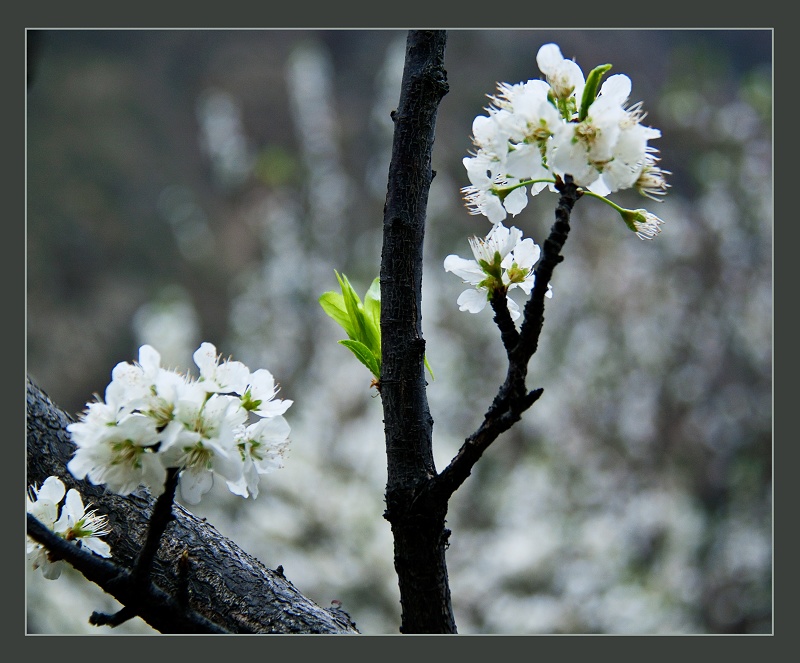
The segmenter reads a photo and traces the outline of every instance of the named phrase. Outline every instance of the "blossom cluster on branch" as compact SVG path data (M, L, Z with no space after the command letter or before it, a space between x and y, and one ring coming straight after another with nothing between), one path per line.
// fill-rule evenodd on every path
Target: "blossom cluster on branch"
M200 373L198 379L161 367L160 354L148 344L140 347L138 363L121 362L112 370L112 379L105 392L105 399L88 403L80 420L67 427L78 449L67 467L73 475L107 487L124 496L144 485L155 495L162 494L168 468L180 469L180 494L187 503L196 504L212 486L215 474L223 478L232 493L246 497L257 497L260 476L280 467L289 443L290 426L282 416L293 402L276 398L278 389L271 373L264 368L253 372L242 362L221 359L212 343L203 343L192 355Z
M599 65L585 77L578 63L565 59L556 43L544 44L537 53L537 63L545 78L515 84L501 83L484 115L476 116L472 125L474 153L462 160L471 184L461 188L469 213L486 217L494 226L485 238L469 238L475 261L448 254L443 268L454 273L475 288L462 292L457 301L461 311L480 312L495 293L506 296L513 321L520 317L519 307L506 293L517 286L530 295L535 277L533 267L540 255L539 247L515 228L506 229L502 224L507 215L517 216L527 205L529 192L532 197L547 188L554 191L568 177L581 189L581 193L602 200L618 212L625 223L640 239L652 239L660 233L663 220L645 209L625 210L607 198L608 194L633 187L646 197L660 202L667 189L666 170L660 169L658 152L648 141L662 136L659 130L642 124L645 114L640 103L627 105L632 87L630 77L619 73L600 82L612 65ZM547 296L553 296L548 284Z
M539 259L541 251L531 238L522 239L522 232L514 227L509 229L499 223L493 226L486 238L473 237L469 239L475 260L465 259L452 254L445 259L444 266L446 271L452 272L475 287L462 292L457 301L460 310L476 313L484 309L488 299L487 294L498 291L506 292L518 286L526 295L530 295L534 282L533 266ZM513 321L520 317L520 307L511 298L507 297L509 311ZM548 287L547 296L552 297L552 289Z
M516 215L527 205L527 186L532 196L555 183L555 177L572 176L574 183L600 196L633 186L645 196L657 200L667 191L666 174L658 165L657 150L647 144L649 140L660 137L660 131L642 124L645 115L640 102L626 107L632 84L630 78L623 74L612 75L598 88L601 78L612 65L597 66L585 80L582 69L573 61L564 59L557 44L544 44L537 53L537 64L547 80L534 79L512 85L501 82L486 115L477 116L473 123L473 143L477 150L474 155L463 160L471 184L462 189L472 214L483 214L493 223L500 223L508 213Z

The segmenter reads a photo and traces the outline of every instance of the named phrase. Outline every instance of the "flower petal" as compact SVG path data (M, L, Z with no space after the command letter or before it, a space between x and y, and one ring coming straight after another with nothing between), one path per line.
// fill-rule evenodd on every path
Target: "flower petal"
M467 311L471 313L477 313L484 309L487 303L486 292L483 290L471 289L465 291L458 297L457 302L461 311Z
M468 260L452 254L445 258L444 265L445 271L452 272L468 283L475 285L485 278L483 271L475 260Z

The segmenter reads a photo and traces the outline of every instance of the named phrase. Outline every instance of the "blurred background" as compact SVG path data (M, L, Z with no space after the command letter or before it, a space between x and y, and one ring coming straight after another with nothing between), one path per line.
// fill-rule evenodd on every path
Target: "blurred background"
M545 392L520 423L494 443L450 502L448 566L458 632L478 634L591 633L628 634L770 633L772 628L772 39L771 30L451 30L444 59L450 88L439 109L426 233L422 325L436 380L429 385L437 468L441 470L480 421L504 376L504 353L488 308L480 315L459 312L455 299L465 286L441 267L446 254L470 255L467 236L489 232L487 219L469 215L460 197L472 126L498 84L541 77L534 58L541 44L554 42L586 72L605 62L634 81L631 102L642 100L673 186L662 205L625 191L612 197L624 207L645 207L665 220L662 234L652 242L639 241L608 206L587 197L577 204L528 384ZM135 361L140 344L153 344L167 366L193 371L191 355L203 340L213 342L221 354L273 372L291 406L292 445L284 468L263 478L258 500L242 500L218 484L195 510L272 569L280 564L298 589L324 607L339 599L364 634L398 633L400 609L389 524L382 518L386 475L381 403L366 371L338 341L344 334L316 303L320 293L336 289L335 269L345 273L362 295L379 271L383 209L393 128L390 113L398 103L406 34L398 30L28 30L27 161L27 371L60 407L76 416L95 393L102 394L117 361ZM87 621L92 610L113 610L113 602L75 572L51 582L27 572L27 625L29 633L98 633ZM557 195L543 191L511 223L541 244L552 226ZM105 633L149 633L149 627L137 620Z

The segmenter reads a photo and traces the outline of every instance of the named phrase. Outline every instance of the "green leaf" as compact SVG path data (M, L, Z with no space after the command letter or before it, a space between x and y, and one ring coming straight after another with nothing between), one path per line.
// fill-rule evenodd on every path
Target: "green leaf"
M338 341L350 349L357 358L367 367L377 380L380 380L381 360L380 306L380 285L379 278L374 279L365 296L365 302L363 303L345 275L334 271L341 290L341 294L332 291L324 293L318 300L323 310L347 332L348 340Z
M356 340L340 340L339 343L350 349L359 361L367 367L377 380L380 380L380 365L379 361L366 345Z
M366 325L361 300L355 292L346 276L335 272L341 288L344 303L350 322L351 331L348 335L354 340L364 341L366 335L365 328Z
M351 339L360 341L374 354L380 356L380 321L379 299L376 308L374 301L371 305L371 313L368 315L360 299L344 274L340 277L337 273L342 291L344 302L354 330ZM378 325L371 322L377 314ZM372 297L374 300L374 289Z
M381 308L380 289L380 281L378 276L373 281L365 296L363 309L365 314L366 326L368 333L367 344L373 352L379 357L381 353L381 342L380 319Z
M587 77L583 92L579 114L579 120L582 121L588 116L588 109L595 100L597 96L601 80L605 73L612 68L612 64L605 64L594 68Z
M381 349L380 315L381 309L380 280L377 276L371 284L362 303L346 276L335 271L341 290L341 294L331 291L320 296L319 302L325 312L345 330L349 338L348 340L340 340L339 343L350 349L359 361L367 367L377 380L380 380L382 354ZM426 356L424 356L424 364L432 379L435 380L434 374Z
M329 291L320 296L318 300L325 313L338 323L346 332L348 336L352 338L353 331L349 316L345 306L343 296L339 293Z
M373 281L365 296L364 306L367 318L375 329L380 329L380 312L381 308L380 287L380 280L377 276Z

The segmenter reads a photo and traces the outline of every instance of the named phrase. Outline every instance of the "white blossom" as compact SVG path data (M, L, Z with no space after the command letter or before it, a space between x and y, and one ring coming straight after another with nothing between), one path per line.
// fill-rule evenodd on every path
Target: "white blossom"
M472 185L461 188L462 193L467 203L471 214L481 214L485 216L493 223L499 223L503 221L508 213L515 215L522 211L527 204L527 197L524 185L506 193L501 190L519 184L519 179L502 175L495 171L496 165L482 153L474 157L467 157L462 160Z
M583 89L585 85L585 79L581 68L573 61L564 58L558 45L551 43L542 46L539 50L536 58L540 71L544 73L556 99L563 100L575 99L579 104L583 93Z
M49 476L39 489L34 486L29 487L26 498L27 512L37 518L39 522L59 536L103 557L111 557L110 546L99 537L109 533L107 517L99 515L95 510L87 511L77 490L71 489L67 492L64 484L58 477ZM52 559L47 549L41 544L28 537L26 544L26 555L28 562L34 570L41 569L45 579L59 579L63 566L63 561ZM59 505L64 501L59 514Z
M72 541L98 555L106 558L111 556L110 546L99 537L109 533L108 517L99 515L96 510L86 511L81 497L77 490L71 488L67 493L59 519L53 526L53 530L67 540Z
M149 345L140 347L138 363L119 363L113 370L104 401L89 403L81 418L67 427L77 448L67 467L71 473L125 496L144 485L155 495L162 494L168 469L179 469L179 493L185 501L195 505L213 484L214 475L219 475L240 494L252 492L254 458L241 451L265 445L266 441L252 436L251 446L242 445L241 430L249 430L250 418L281 421L272 426L286 426L288 444L288 425L282 416L292 404L291 400L277 398L278 388L273 375L264 368L253 372L242 362L221 359L212 343L202 343L193 356L200 373L196 379L162 367L159 353ZM259 457L255 474L261 473L266 467ZM265 424L253 432L274 430Z
M199 381L207 393L229 393L242 394L246 387L250 372L246 365L240 362L231 360L222 360L213 344L204 341L192 356L200 371Z
M515 84L499 83L485 115L476 116L472 125L473 155L462 159L470 184L461 189L469 213L486 216L493 224L502 223L508 214L515 216L526 207L528 194L536 195L547 187L554 191L557 180L570 176L578 186L601 197L622 189L635 188L643 195L658 201L669 186L664 179L669 172L659 168L650 141L661 136L660 131L641 123L645 116L640 103L627 105L633 84L626 74L614 74L603 82L594 99L582 99L587 84L581 68L573 61L564 58L557 44L549 43L539 49L536 60L545 80L533 79ZM479 306L473 294L464 301L472 310ZM590 79L595 80L607 67L598 69Z
M162 493L166 470L154 448L159 441L159 434L153 420L145 415L136 413L127 415L120 421L103 424L92 419L91 413L100 411L93 408L87 418L67 427L77 445L77 450L67 465L68 470L78 479L87 479L95 485L104 485L110 490L121 495L127 495L142 485L147 486L155 496Z
M275 398L279 390L271 373L266 369L259 369L250 375L247 386L241 398L243 408L261 417L273 417L284 414L292 404L292 400L279 399Z
M520 313L518 305L506 293L517 286L529 295L534 285L533 265L540 259L540 249L530 238L522 239L522 232L515 227L507 228L499 223L494 225L486 238L471 237L469 241L475 260L465 259L453 254L447 256L444 262L444 269L455 274L474 287L463 291L456 300L460 310L477 313L484 309L494 292L502 290L506 295L510 314L513 320L519 319ZM546 296L553 296L549 288Z
M660 218L644 209L639 209L635 210L622 210L621 214L629 228L634 231L640 239L652 239L661 232L660 226L664 223Z
M241 428L236 438L236 443L243 462L242 475L236 480L227 482L229 489L235 494L256 498L259 491L258 485L260 476L283 466L283 458L288 448L290 429L288 422L281 416L276 416L261 419L254 424Z

